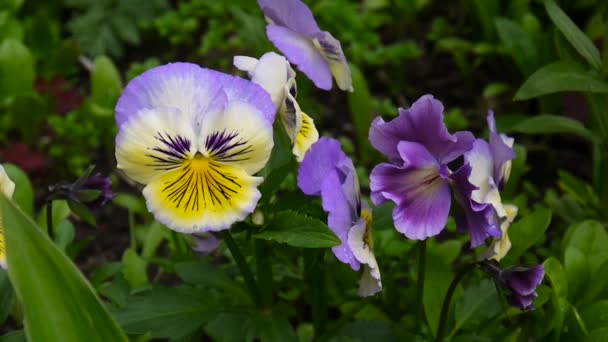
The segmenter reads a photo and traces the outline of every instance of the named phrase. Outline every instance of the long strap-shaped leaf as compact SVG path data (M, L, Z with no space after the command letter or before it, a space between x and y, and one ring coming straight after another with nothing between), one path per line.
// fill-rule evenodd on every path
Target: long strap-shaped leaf
M0 205L6 244L9 276L14 286L18 299L22 302L24 309L25 329L29 341L48 341L77 342L110 341L114 342L127 341L126 337L95 294L92 287L76 267L52 242L35 223L12 202L0 194Z

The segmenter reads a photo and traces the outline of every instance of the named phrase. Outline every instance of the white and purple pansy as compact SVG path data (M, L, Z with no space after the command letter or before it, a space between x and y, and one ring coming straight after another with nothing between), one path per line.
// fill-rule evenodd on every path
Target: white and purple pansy
M270 95L277 109L278 119L292 142L293 146L292 151L298 161L301 162L306 152L312 144L316 142L319 136L312 118L302 111L296 100L297 92L297 85L295 79L296 74L289 63L284 57L273 52L270 52L263 55L259 60L251 57L243 56L238 56L234 57L234 65L239 69L247 72L252 82L256 83L263 87Z
M410 239L422 240L439 234L446 226L451 205L451 195L450 186L457 175L470 172L466 165L453 173L447 165L472 148L474 137L468 130L449 134L443 120L443 105L431 95L426 95L416 100L408 110L400 108L398 117L388 122L379 117L373 121L369 134L369 140L376 149L388 157L390 163L381 163L372 170L370 177L371 198L375 205L380 205L388 201L394 201L396 206L393 212L393 218L396 229Z
M320 89L328 90L332 89L332 74L340 90L353 91L351 73L340 43L329 32L321 31L309 7L300 0L257 0L269 24L266 30L269 40L294 64Z
M298 185L305 194L315 196L321 196L323 208L328 214L328 225L341 241L340 245L332 248L332 252L341 262L350 265L352 269L358 271L364 264L364 270L359 285L359 296L370 296L380 291L382 287L380 272L373 251L373 241L371 229L372 216L370 208L361 198L358 180L352 161L342 150L340 144L337 140L328 138L321 138L309 150L300 166L298 176Z
M147 206L157 220L174 230L186 233L216 231L229 228L234 222L241 221L254 210L261 195L257 187L264 179L252 176L264 167L269 158L273 145L272 126L276 110L270 97L266 91L253 82L188 63L173 63L154 68L133 79L127 86L116 105L116 118L119 128L116 140L116 156L119 168L130 178L145 185L143 191Z

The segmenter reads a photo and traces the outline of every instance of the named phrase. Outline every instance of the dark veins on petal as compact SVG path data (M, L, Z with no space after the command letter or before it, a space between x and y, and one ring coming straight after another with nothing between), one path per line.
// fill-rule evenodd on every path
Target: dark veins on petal
M214 132L206 137L205 146L211 157L219 161L229 162L242 161L250 159L246 155L252 151L251 145L247 145L247 141L238 138L238 131L233 131L229 133L225 129L220 132Z
M164 146L161 147L147 148L158 153L145 155L155 160L153 161L155 162L149 165L159 170L172 170L178 168L182 162L186 159L191 146L191 141L185 137L179 136L171 136L170 134L157 132L155 139L161 142Z

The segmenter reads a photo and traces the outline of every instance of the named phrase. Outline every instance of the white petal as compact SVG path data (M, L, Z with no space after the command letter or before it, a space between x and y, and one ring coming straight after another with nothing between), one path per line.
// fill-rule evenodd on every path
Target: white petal
M235 56L233 59L233 65L238 69L242 71L248 72L248 73L251 78L251 73L255 68L258 62L258 59L252 57L246 56Z
M470 183L479 188L471 193L471 199L478 203L486 203L485 200L487 195L491 188L490 185L490 181L493 175L493 159L489 144L483 140L478 139L473 142L473 148L464 154L465 163L468 163L472 169L469 178Z
M366 265L364 271L363 275L360 281L358 294L362 296L370 296L378 292L382 289L381 277L377 262L373 252L371 242L371 233L365 219L358 220L348 233L348 243L356 259L361 263Z
M226 111L207 114L204 120L198 142L198 149L204 156L212 159L221 164L228 164L238 166L251 175L263 168L269 159L273 144L273 133L271 124L266 121L262 113L255 107L245 102L234 101L227 104Z
M10 179L3 166L1 164L0 166L0 190L7 198L11 198L14 192L15 186L14 182Z

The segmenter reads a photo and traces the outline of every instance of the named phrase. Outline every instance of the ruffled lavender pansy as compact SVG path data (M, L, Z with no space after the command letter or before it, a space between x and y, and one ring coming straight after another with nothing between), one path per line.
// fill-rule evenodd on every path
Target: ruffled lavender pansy
M13 195L15 188L15 183L10 179L3 166L0 164L0 191L6 198L11 199ZM4 228L3 223L2 214L0 211L0 267L7 269L7 262L5 242L4 235Z
M328 90L332 89L332 74L340 90L353 91L351 73L339 41L332 36L329 32L321 31L311 11L306 4L299 0L257 0L268 22L266 30L268 38L276 47L280 51L320 89Z
M252 82L257 83L269 93L277 110L278 118L292 142L293 146L292 151L298 161L301 162L306 152L312 144L316 142L319 136L312 118L303 112L296 100L297 92L297 86L295 80L296 75L289 63L284 57L273 52L270 52L263 55L259 60L251 57L243 56L235 56L233 63L239 69L247 72Z
M437 235L445 228L451 204L450 180L454 175L447 165L472 148L474 137L470 132L465 131L449 134L443 120L443 105L431 95L425 95L412 104L409 109L399 109L399 116L388 123L379 117L374 120L370 129L369 138L374 147L388 157L390 162L377 165L372 171L370 178L371 198L375 205L380 205L389 200L397 203L393 213L393 218L396 229L410 239L421 240Z
M350 265L352 269L358 271L364 264L364 270L359 285L359 296L370 296L380 291L382 287L380 272L373 251L373 242L371 228L372 217L370 208L361 199L358 179L352 162L341 149L340 143L336 140L328 138L321 138L312 147L305 157L299 168L298 185L305 194L315 196L321 196L323 208L328 214L328 226L338 236L342 243L338 246L331 248L334 255L342 262Z
M489 225L500 228L500 234L490 236L497 238L484 257L498 260L502 259L510 248L510 242L508 237L507 230L517 214L517 207L511 205L505 206L502 202L499 190L506 183L515 154L513 148L513 139L503 134L499 135L496 130L493 112L489 111L487 120L490 131L490 138L489 143L482 139L476 139L473 144L473 148L464 154L465 164L470 165L471 171L468 180L476 189L471 192L467 202L463 204L466 212L466 220L461 220L461 225L467 227L473 226L474 216L487 216ZM471 241L472 246L478 246L486 240L480 237L475 241Z
M276 110L268 93L258 85L250 81L187 63L173 63L154 68L133 79L126 87L116 106L116 118L119 128L116 140L116 155L118 166L128 177L145 185L143 192L148 208L157 220L174 230L186 233L191 233L227 229L235 222L243 220L254 210L261 195L257 188L263 179L252 176L266 165L273 146L273 135L272 126Z
M510 304L522 310L527 311L534 310L533 302L538 296L536 289L542 282L545 272L544 267L542 264L531 267L514 267L502 270L496 261L489 261L481 265L481 268L493 277L495 282L503 289L507 291L507 299Z

